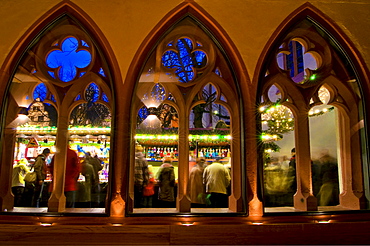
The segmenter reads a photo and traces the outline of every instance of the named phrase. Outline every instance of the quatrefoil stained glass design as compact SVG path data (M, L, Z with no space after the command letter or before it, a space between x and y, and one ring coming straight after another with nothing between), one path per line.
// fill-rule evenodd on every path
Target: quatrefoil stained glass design
M61 42L61 49L55 49L49 53L46 59L46 63L49 68L56 69L56 72L50 71L49 70L49 74L54 78L58 77L61 81L66 82L71 81L76 78L77 72L77 68L85 68L91 63L92 57L89 51L82 48L88 46L83 42L83 46L79 47L79 42L75 37L70 37ZM80 73L79 76L81 76L85 73Z
M175 47L176 51L173 50L169 50L164 53L162 57L162 62L163 66L171 69L175 69L175 73L178 78L180 82L185 83L192 81L195 77L195 69L203 68L207 63L207 57L206 53L200 50L194 50L194 46L192 41L187 38L182 38L177 40ZM171 41L168 45L169 47L174 48ZM199 47L198 45L195 46Z

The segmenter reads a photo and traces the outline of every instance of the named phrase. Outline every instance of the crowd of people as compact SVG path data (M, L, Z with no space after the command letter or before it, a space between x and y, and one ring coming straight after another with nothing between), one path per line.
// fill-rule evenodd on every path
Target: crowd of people
M54 154L49 163L48 159L51 152L49 148L45 148L34 160L29 160L23 158L13 165L12 184L12 192L14 196L14 207L46 207L48 198L53 190L53 180L52 176L54 169ZM64 194L66 198L66 208L75 208L77 200L82 207L97 207L101 201L100 195L101 189L99 179L99 172L103 169L102 162L97 156L92 157L90 152L86 152L84 159L79 158L77 152L73 150L68 146L67 150L64 180ZM82 187L78 180L81 174L85 179ZM47 175L51 176L51 181L46 183ZM35 175L33 179L26 177L32 173ZM47 195L45 198L45 192Z
M153 207L153 199L157 201L156 207L163 208L171 208L176 207L175 201L176 181L174 167L172 163L173 159L169 156L164 157L161 165L154 176L152 168L147 162L142 153L142 147L137 145L135 156L134 206L134 208L148 208ZM231 180L230 169L226 166L218 162L214 162L207 165L206 159L202 157L196 159L196 163L192 168L189 175L187 190L187 195L190 199L192 208L203 208L207 207L218 208L223 208L228 207L228 197L230 194L230 186ZM155 186L159 188L155 192ZM157 197L153 197L156 193Z
M281 162L277 164L273 164L266 166L264 175L265 181L265 204L272 207L287 206L293 206L293 197L297 190L297 175L296 150L294 147L291 151L291 158L287 160L286 158ZM335 206L339 204L339 187L338 164L336 158L332 157L328 152L323 150L320 157L311 161L311 169L313 194L317 199L317 204L320 206Z

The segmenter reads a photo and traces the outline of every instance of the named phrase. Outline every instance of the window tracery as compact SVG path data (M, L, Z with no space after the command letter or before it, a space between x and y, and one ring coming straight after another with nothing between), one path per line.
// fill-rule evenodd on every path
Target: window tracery
M260 102L262 143L264 147L264 153L265 196L267 207L293 206L302 210L314 210L321 209L322 194L317 187L324 181L317 179L317 172L313 167L324 160L321 155L330 155L340 170L335 176L340 180L339 186L340 194L336 195L341 206L349 205L345 193L346 185L352 177L340 172L346 168L353 166L358 160L345 162L340 159L345 155L356 160L357 153L345 153L349 146L360 146L358 139L345 142L336 139L344 136L343 132L348 130L349 124L354 124L362 117L359 109L361 102L361 96L354 91L348 82L354 75L353 69L345 59L339 48L334 46L330 36L324 34L322 30L306 19L294 25L286 36L282 38L281 44L275 52L277 58L270 61L261 81L262 85ZM270 187L283 177L295 177L291 191L283 192L279 195L285 199L277 200L278 193ZM294 154L295 162L300 167L292 169L289 161L291 148L297 151L298 159ZM291 113L281 115L272 121L276 116L278 109ZM352 123L348 118L350 114L353 118ZM344 118L347 124L340 124ZM275 133L278 128L281 133ZM338 205L333 202L330 206ZM326 123L320 120L327 119Z

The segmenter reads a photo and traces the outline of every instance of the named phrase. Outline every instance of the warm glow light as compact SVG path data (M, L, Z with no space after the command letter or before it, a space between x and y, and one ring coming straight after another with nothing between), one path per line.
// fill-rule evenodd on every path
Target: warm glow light
M194 222L181 222L181 225L186 226L193 226L194 224Z
M19 120L22 121L26 121L28 118L28 116L23 114L19 114L18 117Z
M252 225L263 225L263 223L261 222L252 222Z
M51 226L52 224L53 223L40 222L40 225L43 226Z
M113 223L110 225L115 226L123 226L123 224L121 223Z
M317 223L324 224L330 223L330 220L318 220Z

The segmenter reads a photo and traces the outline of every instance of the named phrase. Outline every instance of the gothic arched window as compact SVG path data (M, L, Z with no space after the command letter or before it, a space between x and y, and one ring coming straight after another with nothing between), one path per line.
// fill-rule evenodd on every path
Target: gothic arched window
M66 206L65 212L79 212L94 208L96 213L106 213L105 201L108 193L110 140L110 132L112 117L112 82L108 78L110 72L103 54L96 43L77 20L65 14L42 32L36 38L23 54L15 71L8 94L8 113L5 118L14 123L6 127L15 131L16 141L10 149L15 150L11 163L17 163L21 160L29 166L39 162L39 155L44 153L45 149L49 149L52 153L46 157L47 168L40 170L36 166L34 170L46 174L41 177L43 183L36 182L33 194L29 189L25 189L24 198L20 203L16 203L13 211L23 212L22 207L27 207L26 212L62 212ZM17 112L19 108L25 108L24 112L29 117L21 119L12 113L12 109ZM70 147L77 157L77 161L72 164L66 160L70 160ZM67 203L65 204L62 196L66 196ZM75 210L69 210L72 205Z
M128 208L130 213L149 213L148 208L156 208L156 213L190 212L195 213L208 213L215 210L206 210L212 206L218 208L217 213L223 213L228 211L241 212L242 206L237 208L236 204L242 203L242 199L231 192L231 187L241 187L241 173L237 171L240 166L240 162L234 166L233 161L239 158L238 154L233 155L233 150L239 154L240 146L236 140L232 145L231 138L240 138L232 133L231 128L238 129L240 116L239 107L236 100L230 100L238 98L236 86L228 63L224 54L208 35L201 26L195 24L193 18L187 17L175 25L162 37L149 56L146 63L142 65L142 72L137 82L136 95L132 110L136 116L135 143L136 157L131 166L134 174L131 180L130 192L133 206ZM225 186L220 195L223 204L215 203L216 194L211 198L204 192L196 189L193 176L197 168L202 169L219 162L224 170ZM139 179L141 172L140 157L148 162L150 175L157 183L154 197L149 198L141 191L143 182L146 188L146 182ZM196 163L197 159L205 159L200 163ZM199 173L196 179L202 179ZM231 175L233 178L229 186Z
M364 130L356 127L363 119L363 99L359 89L361 84L356 74L353 64L343 50L330 34L309 17L294 24L286 35L277 40L276 49L272 51L271 59L266 64L266 69L260 77L259 105L260 111L262 154L263 178L265 212L284 211L318 211L358 209L363 208L363 182L361 174L362 166L361 153L363 144L360 140ZM351 136L346 133L351 132Z

